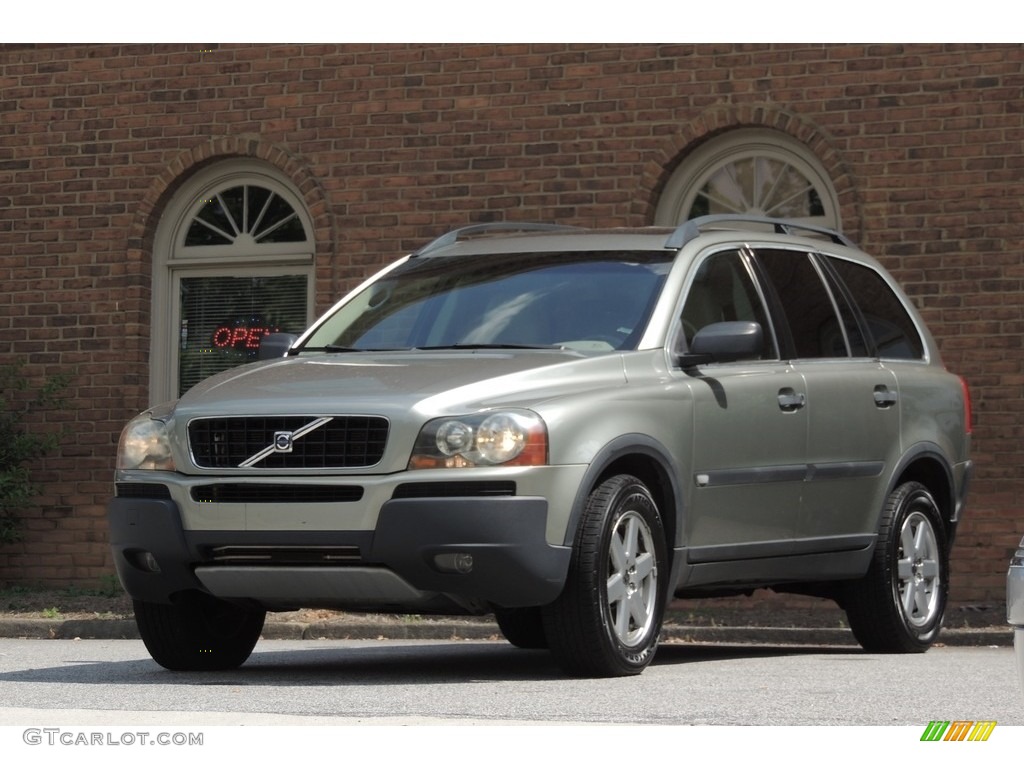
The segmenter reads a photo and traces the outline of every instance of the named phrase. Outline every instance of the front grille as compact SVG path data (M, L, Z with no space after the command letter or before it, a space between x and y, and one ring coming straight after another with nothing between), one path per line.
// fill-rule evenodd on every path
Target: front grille
M378 463L383 456L388 434L388 422L385 418L368 416L338 416L322 418L307 416L281 416L277 417L240 417L197 419L188 424L190 449L196 465L203 468L227 469L245 466L260 469L336 469L369 467Z
M268 546L229 545L210 548L207 552L208 561L213 563L239 565L318 565L339 564L359 562L361 558L359 547L355 546Z
M263 484L220 483L207 485L196 486L191 489L191 496L194 501L202 503L264 503L287 504L351 502L359 501L363 495L363 488L358 486Z

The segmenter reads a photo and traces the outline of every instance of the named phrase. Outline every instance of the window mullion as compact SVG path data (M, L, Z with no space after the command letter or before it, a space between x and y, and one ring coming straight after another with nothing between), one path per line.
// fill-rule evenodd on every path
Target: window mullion
M250 232L248 225L248 207L249 185L245 184L243 187L242 212L242 232Z
M220 192L218 192L216 196L219 203L227 219L231 225L234 231L234 236L230 239L235 239L240 233L240 231L229 208L226 204Z
M254 234L254 237L258 242L289 222L296 218L297 214L293 211L291 214L275 223L257 234Z
M276 195L271 191L264 203L257 217L250 230L252 233L256 233L263 220L265 215Z

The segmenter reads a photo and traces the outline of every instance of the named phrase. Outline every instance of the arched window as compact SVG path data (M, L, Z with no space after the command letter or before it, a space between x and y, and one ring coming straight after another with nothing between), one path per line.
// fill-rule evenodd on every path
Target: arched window
M836 192L825 169L805 145L780 132L764 129L738 129L711 140L699 147L682 162L669 181L656 210L655 223L670 226L706 214L741 214L793 220L840 229Z
M151 380L151 403L176 398L207 376L256 359L262 337L274 331L299 332L311 322L314 252L310 217L297 193L274 167L251 160L218 163L189 178L172 198L157 228L154 257Z

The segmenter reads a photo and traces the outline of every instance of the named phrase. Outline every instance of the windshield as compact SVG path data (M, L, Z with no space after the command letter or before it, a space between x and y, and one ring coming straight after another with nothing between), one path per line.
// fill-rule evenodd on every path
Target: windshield
M635 348L657 299L674 254L672 252L622 252L501 254L443 257L412 258L371 285L329 317L306 342L303 349L335 351L470 347L559 347L594 353Z

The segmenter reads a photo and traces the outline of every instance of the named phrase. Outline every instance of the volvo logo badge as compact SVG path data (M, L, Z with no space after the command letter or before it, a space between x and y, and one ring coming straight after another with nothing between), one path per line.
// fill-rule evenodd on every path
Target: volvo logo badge
M270 444L238 465L241 468L255 467L259 463L275 454L293 453L295 442L308 434L332 421L334 417L321 417L313 420L293 431L275 431Z

